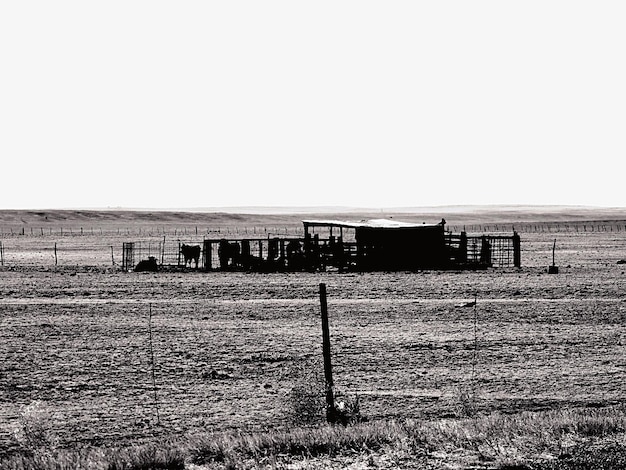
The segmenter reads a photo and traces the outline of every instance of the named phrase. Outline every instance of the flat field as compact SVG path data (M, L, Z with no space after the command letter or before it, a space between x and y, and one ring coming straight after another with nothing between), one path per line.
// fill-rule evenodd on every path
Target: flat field
M350 396L359 395L361 413L371 420L452 416L460 414L469 402L481 411L500 410L507 412L579 406L604 406L626 401L626 326L625 265L617 263L626 257L626 222L622 219L586 221L546 220L527 222L521 231L523 267L470 272L328 273L266 274L183 271L152 273L122 273L116 264L122 241L193 231L194 221L164 221L125 221L93 220L80 233L81 220L64 218L64 235L55 227L19 230L23 221L7 223L3 233L4 265L0 269L0 448L8 451L14 446L13 431L18 426L25 406L34 404L52 426L56 438L64 445L118 444L206 430L279 428L291 425L290 393L296 383L314 382L321 373L321 329L318 288L320 282L327 284L334 375L337 389ZM262 220L236 219L236 230L265 230ZM296 230L293 219L269 219L269 225ZM558 275L547 274L555 238ZM490 217L491 230L499 220Z

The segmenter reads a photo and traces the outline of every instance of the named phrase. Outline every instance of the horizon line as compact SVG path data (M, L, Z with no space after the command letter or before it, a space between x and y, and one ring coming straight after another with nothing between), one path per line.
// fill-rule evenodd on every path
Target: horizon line
M13 211L17 212L22 211L28 212L37 211L117 211L160 212L227 213L244 214L248 213L261 214L286 213L300 213L375 212L414 213L440 211L449 212L457 210L461 212L483 210L522 210L537 209L546 210L550 209L589 210L626 210L626 207L571 204L444 204L440 205L414 206L392 206L370 207L322 205L318 206L307 205L299 206L268 205L250 206L219 206L197 207L134 207L118 206L96 207L66 207L44 208L2 208L0 211L4 212Z

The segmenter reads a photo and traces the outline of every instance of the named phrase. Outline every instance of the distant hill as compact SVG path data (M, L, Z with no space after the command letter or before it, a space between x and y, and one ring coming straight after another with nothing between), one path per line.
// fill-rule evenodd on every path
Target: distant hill
M593 221L616 221L626 220L626 208L616 208L573 206L458 206L390 208L378 209L339 207L251 207L197 208L174 210L126 209L0 210L0 225L6 227L39 226L81 226L90 227L137 224L148 225L224 225L243 226L284 224L288 225L299 224L302 219L321 218L325 219L358 220L374 218L391 218L413 222L437 223L444 217L449 224L483 223Z

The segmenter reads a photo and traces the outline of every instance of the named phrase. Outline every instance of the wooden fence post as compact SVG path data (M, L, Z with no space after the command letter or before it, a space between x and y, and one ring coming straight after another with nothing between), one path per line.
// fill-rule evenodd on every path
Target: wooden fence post
M323 352L326 394L327 411L326 409L327 422L336 422L336 412L334 402L332 370L328 316L327 304L326 285L325 283L320 283L320 302L322 323L323 343Z
M467 234L464 226L464 230L460 233L459 252L457 263L467 264L466 263L468 262L467 255L467 245L468 243L467 238Z
M124 242L122 247L123 251L122 256L122 268L124 271L128 271L134 268L134 242Z
M54 248L55 261L55 265L56 267L58 263L57 250L57 244L55 241Z
M521 241L520 237L516 231L514 231L513 239L514 261L514 266L520 269L521 265Z
M556 243L556 239L554 239L553 247L552 252L552 265L549 266L548 270L549 274L558 274L559 270L558 266L555 265L555 253Z
M203 243L203 258L204 270L209 272L212 268L212 249L211 242L208 240L204 240Z

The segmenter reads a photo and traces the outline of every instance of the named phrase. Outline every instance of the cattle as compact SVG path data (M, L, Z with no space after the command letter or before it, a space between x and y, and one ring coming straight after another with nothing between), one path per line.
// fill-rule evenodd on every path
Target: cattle
M198 245L190 245L182 244L180 249L180 253L184 256L185 267L189 263L190 269L192 261L195 262L195 267L198 268L199 259L201 251L201 247Z
M302 254L302 245L300 241L298 240L290 240L287 245L286 250L288 259L298 254Z
M220 262L220 269L226 269L229 265L229 261L233 260L232 261L232 265L237 265L239 261L241 250L239 243L235 242L229 243L227 240L223 239L219 243L218 251L218 255Z
M292 240L287 244L286 251L287 263L289 268L295 270L304 268L304 264L305 258L303 250L302 245L299 240Z
M138 263L134 269L134 271L139 272L158 272L158 265L155 256L151 256L146 260L142 260Z

